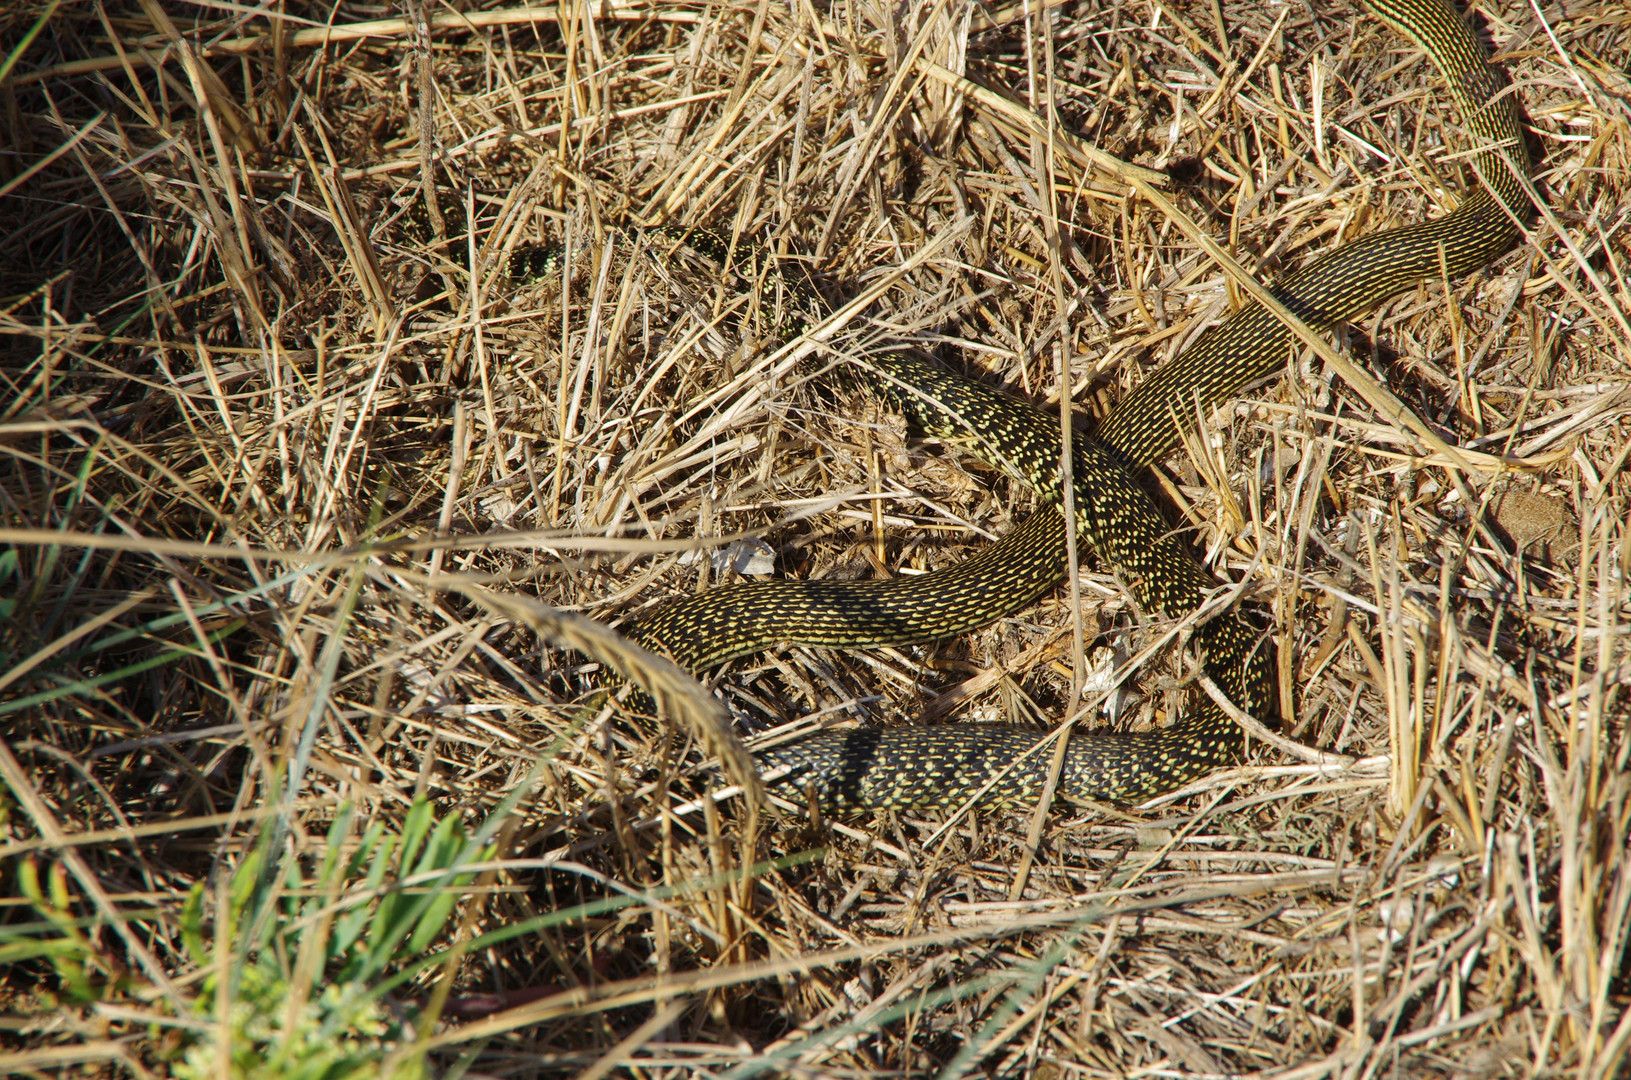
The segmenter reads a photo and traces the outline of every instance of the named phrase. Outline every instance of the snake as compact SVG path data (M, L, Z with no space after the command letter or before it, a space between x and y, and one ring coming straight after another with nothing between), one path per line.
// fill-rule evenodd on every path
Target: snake
M1149 376L1103 419L1093 439L1072 438L1071 470L1074 522L1066 522L1059 420L1015 396L905 352L871 358L859 366L864 381L928 437L971 443L976 453L1034 489L1040 505L1024 522L963 561L930 573L871 581L779 580L731 584L668 603L634 621L626 636L697 673L753 652L790 644L851 648L907 644L954 637L1020 612L1054 588L1065 573L1070 526L1102 565L1114 571L1144 610L1179 620L1200 610L1218 585L1168 523L1137 478L1207 412L1284 367L1297 348L1292 329L1255 301L1239 309ZM1450 0L1368 0L1378 18L1424 51L1444 77L1473 147L1469 156L1480 182L1440 217L1366 235L1280 277L1269 291L1316 333L1348 321L1426 279L1456 277L1477 270L1514 247L1528 218L1528 161L1516 98ZM833 812L950 810L975 799L1004 805L1037 801L1056 767L1038 729L1016 724L959 723L834 729L755 753L759 769ZM1171 724L1142 731L1075 731L1069 734L1053 790L1072 801L1132 803L1172 789L1239 761L1245 748L1242 726L1208 695ZM1190 640L1201 656L1201 670L1245 714L1266 718L1277 702L1276 663L1262 633L1232 608L1195 621Z

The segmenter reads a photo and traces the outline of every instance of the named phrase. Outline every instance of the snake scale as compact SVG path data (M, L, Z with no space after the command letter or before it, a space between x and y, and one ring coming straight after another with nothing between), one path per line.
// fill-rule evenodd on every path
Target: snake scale
M1018 612L1057 585L1066 567L1066 526L1061 507L1061 439L1056 419L1003 392L898 353L867 362L865 380L929 436L970 440L979 454L1034 488L1044 505L1020 526L956 566L924 575L863 582L770 581L732 585L670 603L635 623L628 636L694 670L785 643L851 647L903 644L953 636ZM1514 246L1528 214L1528 161L1515 98L1450 0L1368 0L1379 18L1424 50L1445 77L1474 147L1470 157L1481 181L1448 215L1367 236L1277 280L1271 292L1316 332L1330 329L1425 279L1474 271ZM1178 441L1186 422L1281 368L1295 349L1293 333L1261 305L1245 306L1143 382L1104 420L1094 441L1073 440L1075 528L1100 562L1119 573L1144 609L1180 619L1199 607L1215 584L1133 477ZM756 754L761 769L786 769L788 781L832 810L953 808L993 784L996 802L1035 801L1051 769L1051 753L1025 755L1041 737L1032 729L1005 724L840 729ZM1238 760L1244 744L1240 729L1208 697L1171 726L1143 732L1083 732L1070 736L1057 791L1074 800L1136 801ZM1259 716L1271 710L1275 694L1269 653L1250 624L1230 611L1199 624L1192 635L1206 671L1238 707Z

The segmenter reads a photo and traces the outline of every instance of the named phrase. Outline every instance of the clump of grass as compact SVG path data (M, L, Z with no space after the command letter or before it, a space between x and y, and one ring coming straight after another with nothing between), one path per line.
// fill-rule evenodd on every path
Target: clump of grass
M308 1078L313 1080L424 1075L423 1057L415 1051L415 1034L435 1016L390 996L405 980L443 960L450 921L476 875L470 868L491 858L494 848L471 840L455 815L437 820L433 805L422 799L409 808L398 834L381 819L363 826L353 808L342 805L311 860L280 852L278 823L270 823L234 866L223 865L215 881L195 883L175 916L192 986L178 998L125 970L113 954L86 935L61 862L52 865L43 888L36 858L23 859L19 889L42 921L0 930L0 954L13 963L43 958L57 976L39 998L42 1008L124 1009L145 1005L157 1041L153 1053L177 1078ZM180 1000L187 1006L170 1014L163 1006Z
M296 860L284 858L282 867L268 867L271 843L256 845L212 898L203 883L194 886L178 918L182 940L197 969L208 973L193 1004L195 1016L216 1019L174 1066L176 1076L201 1079L214 1076L331 1078L421 1074L422 1062L416 1057L384 1067L411 1044L413 1020L382 1002L385 975L422 956L443 938L456 904L475 874L459 870L493 854L470 842L456 816L437 821L431 803L421 800L408 810L400 836L387 833L384 821L375 821L355 837L356 814L343 806L326 836L321 859L308 878ZM209 908L225 925L210 926Z

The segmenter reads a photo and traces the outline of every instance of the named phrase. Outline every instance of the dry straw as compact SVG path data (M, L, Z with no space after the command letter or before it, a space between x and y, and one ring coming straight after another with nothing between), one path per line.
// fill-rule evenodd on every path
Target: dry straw
M440 1069L468 1052L478 1073L1107 1076L1562 1076L1609 1080L1631 1061L1628 708L1631 223L1631 21L1619 3L1484 5L1476 14L1524 101L1542 206L1525 245L1483 273L1395 299L1216 417L1152 478L1175 518L1277 639L1284 722L1247 764L1142 807L1063 807L1045 816L801 823L708 798L718 758L751 786L739 742L843 723L1058 721L1076 701L1118 703L1120 726L1156 723L1196 693L1179 626L1146 620L1083 551L1073 588L967 640L858 654L788 649L730 666L713 697L605 630L648 604L728 578L707 553L760 536L786 575L910 574L950 563L1029 512L1026 496L954 447L925 445L825 373L901 341L1058 410L1092 418L1276 271L1366 232L1442 212L1470 182L1463 139L1427 63L1356 6L1184 3L589 5L456 11L67 3L4 15L0 484L6 883L31 865L85 924L93 995L53 1011L42 994L62 972L32 953L5 974L6 1069L164 1071L172 1049L223 1019L189 1012L207 977L180 947L182 904L195 882L215 896L270 819L307 882L341 803L394 830L418 796L474 822L514 794L518 808L454 922L463 953L392 992L413 1004L448 970L447 1019L411 1033ZM809 266L839 313L800 341L780 342L767 251ZM635 220L709 226L737 240L735 271L663 254L617 225ZM1147 660L1120 686L1092 682L1074 639ZM596 697L596 659L636 672L661 708ZM540 285L513 270L538 243L562 244L565 272ZM14 897L17 926L55 907Z

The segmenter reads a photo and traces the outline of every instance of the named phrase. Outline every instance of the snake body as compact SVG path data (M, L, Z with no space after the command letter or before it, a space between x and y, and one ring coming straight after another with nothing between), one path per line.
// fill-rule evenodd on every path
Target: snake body
M1061 441L1056 419L1005 393L904 354L869 361L867 381L931 437L971 439L978 453L1031 486L1045 503L1026 523L948 570L873 582L761 582L724 587L668 604L633 626L629 636L694 670L785 643L848 647L899 644L953 636L1018 612L1056 585L1066 567L1066 526L1060 500ZM1381 19L1421 47L1445 76L1471 139L1481 185L1443 217L1359 239L1280 279L1271 291L1316 331L1351 318L1426 278L1467 273L1510 249L1527 214L1527 159L1515 101L1450 0L1368 0ZM1243 308L1141 384L1104 422L1094 443L1074 440L1072 471L1077 534L1125 581L1143 608L1181 618L1199 608L1216 584L1171 530L1133 475L1175 444L1187 421L1283 367L1294 346L1293 334L1260 304ZM989 788L986 798L1015 803L1036 799L1051 768L1051 753L1032 753L1040 733L1012 725L963 724L832 731L761 753L757 760L833 810L951 808ZM1075 800L1133 801L1180 785L1240 757L1241 729L1207 698L1175 724L1145 733L1087 732L1070 736L1057 791ZM1273 665L1254 628L1231 612L1200 623L1192 634L1207 674L1246 712L1263 715L1274 701Z

